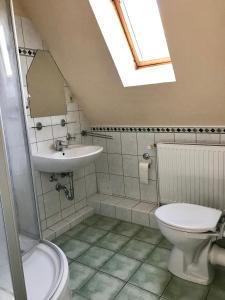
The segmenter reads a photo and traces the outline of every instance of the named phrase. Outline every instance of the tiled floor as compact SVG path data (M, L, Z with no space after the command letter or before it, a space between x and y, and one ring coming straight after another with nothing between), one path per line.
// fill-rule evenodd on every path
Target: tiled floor
M140 226L101 216L94 215L81 224L78 225L54 241L65 253L68 259L70 268L70 287L73 293L73 300L107 300L111 299L122 300L154 300L158 299L165 300L225 300L225 269L217 269L214 282L209 286L204 286L188 282L171 275L167 269L167 262L171 247L170 243L165 240L158 230L147 228Z

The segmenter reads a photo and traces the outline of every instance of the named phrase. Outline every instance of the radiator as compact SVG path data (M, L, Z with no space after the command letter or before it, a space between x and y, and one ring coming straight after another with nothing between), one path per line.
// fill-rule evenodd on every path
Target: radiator
M198 204L216 208L225 209L225 146L193 145L169 144L158 144L157 149L158 169L159 183L160 203L165 204L175 202L182 202Z

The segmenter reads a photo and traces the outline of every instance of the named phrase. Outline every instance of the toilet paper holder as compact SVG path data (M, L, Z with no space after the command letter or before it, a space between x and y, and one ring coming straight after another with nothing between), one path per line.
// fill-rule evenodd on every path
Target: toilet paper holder
M143 155L143 159L146 160L150 159L150 154L148 153L144 153Z

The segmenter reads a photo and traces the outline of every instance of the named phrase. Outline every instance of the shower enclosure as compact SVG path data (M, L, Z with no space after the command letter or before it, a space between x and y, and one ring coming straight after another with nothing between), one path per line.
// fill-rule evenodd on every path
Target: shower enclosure
M26 289L24 278L23 261L23 257L29 254L34 246L39 243L40 237L40 232L33 184L28 142L27 137L19 70L17 62L17 50L13 27L14 29L11 13L11 5L10 0L0 0L0 298L5 300L12 299L27 300Z

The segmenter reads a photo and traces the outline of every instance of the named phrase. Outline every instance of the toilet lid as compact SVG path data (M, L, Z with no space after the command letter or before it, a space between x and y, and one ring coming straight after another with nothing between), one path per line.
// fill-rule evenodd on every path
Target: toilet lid
M173 203L171 204L164 205L155 210L155 214L158 219L163 222L171 226L178 228L183 231L192 232L200 232L215 231L218 222L221 216L222 211L215 209L206 207L199 205L184 203Z

